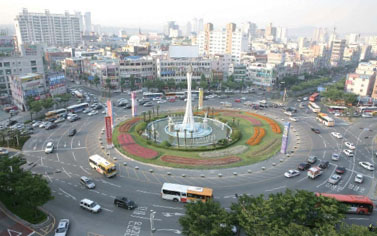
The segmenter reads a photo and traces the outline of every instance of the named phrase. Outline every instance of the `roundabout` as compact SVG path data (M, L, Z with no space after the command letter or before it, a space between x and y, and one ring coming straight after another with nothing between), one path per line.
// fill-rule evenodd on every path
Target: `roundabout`
M128 110L114 108L115 124L119 131L118 136L122 134L131 150L139 154L149 155L145 158L138 158L129 153L121 154L119 147L108 149L104 146L105 140L103 116L82 117L80 121L73 123L63 123L53 131L38 130L24 146L23 153L31 168L32 172L41 174L48 180L55 199L47 203L44 208L55 215L56 219L69 218L73 223L70 230L72 235L151 235L151 216L157 231L152 235L179 235L181 230L177 220L185 213L184 204L161 200L160 193L162 184L168 182L195 186L208 187L214 190L215 200L220 202L222 206L227 207L237 200L235 194L259 195L280 192L286 189L304 189L309 191L335 193L368 195L373 192L374 173L366 171L357 165L358 161L372 159L375 150L373 141L376 134L377 127L374 119L349 125L338 124L334 127L325 128L316 121L314 115L300 112L301 120L292 124L289 138L288 155L278 153L267 158L260 153L264 160L257 160L252 164L246 164L247 157L246 153L256 152L259 145L268 148L275 134L281 141L281 134L274 133L278 128L272 121L281 126L285 118L282 110L271 108L261 111L253 111L236 103L231 111L216 106L220 101L208 100L207 105L215 108L214 117L223 117L224 121L231 125L239 120L239 129L249 134L243 136L235 143L229 146L212 150L191 152L160 147L137 134L136 129L139 124L144 121L143 117L132 118ZM298 164L305 161L309 155L315 155L320 160L330 160L330 166L317 180L308 179L304 171L300 176L290 179L284 177L284 172L296 168ZM88 157L95 154L100 155L115 163L118 173L114 178L108 179L91 169L88 164ZM340 152L344 147L344 142L331 136L333 130L342 133L345 139L352 142L357 146L354 159L341 158L338 162L331 161L331 153ZM94 215L80 209L79 202L81 198L89 198L100 204L103 209L101 213ZM124 196L136 202L138 208L131 210L118 209L113 203L116 196ZM346 173L337 185L328 185L327 180L337 166L346 166ZM173 113L178 114L184 106L183 101L172 104L161 104L162 114ZM375 215L350 217L351 222L361 224L368 224L375 221ZM79 184L79 178L84 175L92 179L96 185L95 189L87 189ZM263 134L262 128L266 132L258 145L251 146L246 142L253 143L256 139L251 139L256 132ZM163 160L176 160L183 157L179 162L188 161L187 168L176 168L182 164L165 164ZM49 141L54 142L56 148L52 154L44 154L44 148ZM363 184L356 184L352 181L356 173L362 173L365 179ZM74 137L68 137L69 128L76 128L78 132ZM321 129L321 134L316 134L309 130L311 126ZM217 160L219 163L206 166L206 161ZM189 167L195 161L201 168ZM229 160L224 158L234 158L234 162L229 164ZM140 107L139 112L147 111L145 107ZM211 111L207 116L212 119ZM206 116L193 112L197 116Z

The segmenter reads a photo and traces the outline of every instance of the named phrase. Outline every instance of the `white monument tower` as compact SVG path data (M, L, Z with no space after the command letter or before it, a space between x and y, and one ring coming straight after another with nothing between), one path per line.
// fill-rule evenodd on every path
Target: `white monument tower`
M192 67L190 66L187 73L187 100L185 113L184 117L180 130L182 133L184 130L191 131L195 131L195 127L193 114L192 109L191 87L192 81Z

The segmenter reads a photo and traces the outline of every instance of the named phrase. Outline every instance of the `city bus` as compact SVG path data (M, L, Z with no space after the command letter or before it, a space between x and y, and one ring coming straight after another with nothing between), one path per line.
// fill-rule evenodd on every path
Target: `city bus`
M316 196L322 196L332 198L349 206L347 213L366 214L372 214L374 206L374 205L371 199L366 196L358 195L344 195L338 194L320 193L316 193Z
M117 173L116 167L114 163L112 163L104 158L97 154L96 154L89 157L89 164L91 168L95 169L98 173L102 174L107 177L112 177L116 175Z
M328 109L329 113L335 113L342 114L346 109L347 111L347 107L343 106L329 106Z
M166 99L174 98L176 99L181 98L179 99L184 99L186 95L186 92L166 92L165 95Z
M161 195L162 199L175 201L176 202L191 202L200 201L205 202L208 200L213 198L213 191L211 188L197 187L171 183L164 183L161 189Z
M315 102L319 97L319 93L314 93L309 97L309 101L311 102Z
M67 109L61 108L63 109L60 109L49 111L46 113L45 114L45 119L58 118L66 115L67 113Z
M144 92L143 94L143 98L147 98L153 100L151 99L158 98L162 98L164 96L163 93L158 93Z
M89 107L89 104L87 103L79 103L81 104L72 105L68 107L67 106L67 111L70 112L74 113L83 111L85 109Z
M367 113L372 113L377 111L377 107L371 106L361 106L357 108L357 110L360 114Z
M313 102L309 102L308 105L309 109L314 112L316 113L320 112L321 109L320 108L317 104Z
M316 118L317 120L318 121L322 123L326 126L328 127L332 127L336 124L335 123L334 119L330 117L326 114L325 113L321 113L319 112Z

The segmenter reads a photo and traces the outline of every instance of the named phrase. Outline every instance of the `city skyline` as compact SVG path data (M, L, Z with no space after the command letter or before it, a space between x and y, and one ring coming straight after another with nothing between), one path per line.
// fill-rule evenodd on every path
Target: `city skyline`
M183 25L194 18L203 18L205 23L210 22L214 24L216 28L225 27L226 23L233 22L238 24L243 22L250 21L256 23L259 28L263 28L270 22L277 26L283 26L288 28L311 27L326 27L331 29L336 27L338 33L361 33L368 34L377 32L375 25L373 10L377 8L377 2L370 0L365 0L357 2L342 0L328 2L323 0L316 1L312 0L307 1L293 0L279 1L267 0L262 3L255 1L243 2L238 0L234 1L232 5L221 4L213 5L209 2L202 2L195 0L183 7L177 5L174 1L168 0L160 2L152 1L146 1L147 7L140 8L135 2L129 2L123 7L114 7L118 5L123 6L124 2L114 0L106 5L89 3L88 1L76 2L70 0L64 1L64 4L59 4L43 0L30 1L16 1L11 6L4 3L0 3L0 24L14 24L15 17L21 12L23 8L27 8L31 12L44 12L46 8L52 13L62 14L66 10L73 14L75 11L86 12L91 12L92 18L92 24L99 24L103 26L109 26L131 28L138 28L138 27L162 31L164 23L170 20L176 21L179 25ZM161 9L166 9L164 13Z

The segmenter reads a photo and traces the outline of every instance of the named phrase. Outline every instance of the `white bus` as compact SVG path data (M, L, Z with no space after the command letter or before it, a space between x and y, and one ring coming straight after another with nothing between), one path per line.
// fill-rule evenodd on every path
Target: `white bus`
M320 112L321 109L320 108L317 104L313 102L309 102L308 105L309 109L316 113Z
M316 116L317 121L321 122L323 124L328 127L332 127L336 124L335 123L334 119L328 116L327 114L323 113L318 113L317 118Z
M72 105L66 108L68 112L77 113L75 112L80 112L89 107L89 104L87 103L82 103L80 104Z
M213 191L211 188L197 187L171 183L164 183L161 189L161 195L162 199L175 201L176 202L191 202L200 201L205 202L208 200L213 198Z
M89 165L99 173L102 174L107 177L112 177L116 175L117 173L116 167L115 164L109 161L97 154L96 154L89 157Z

